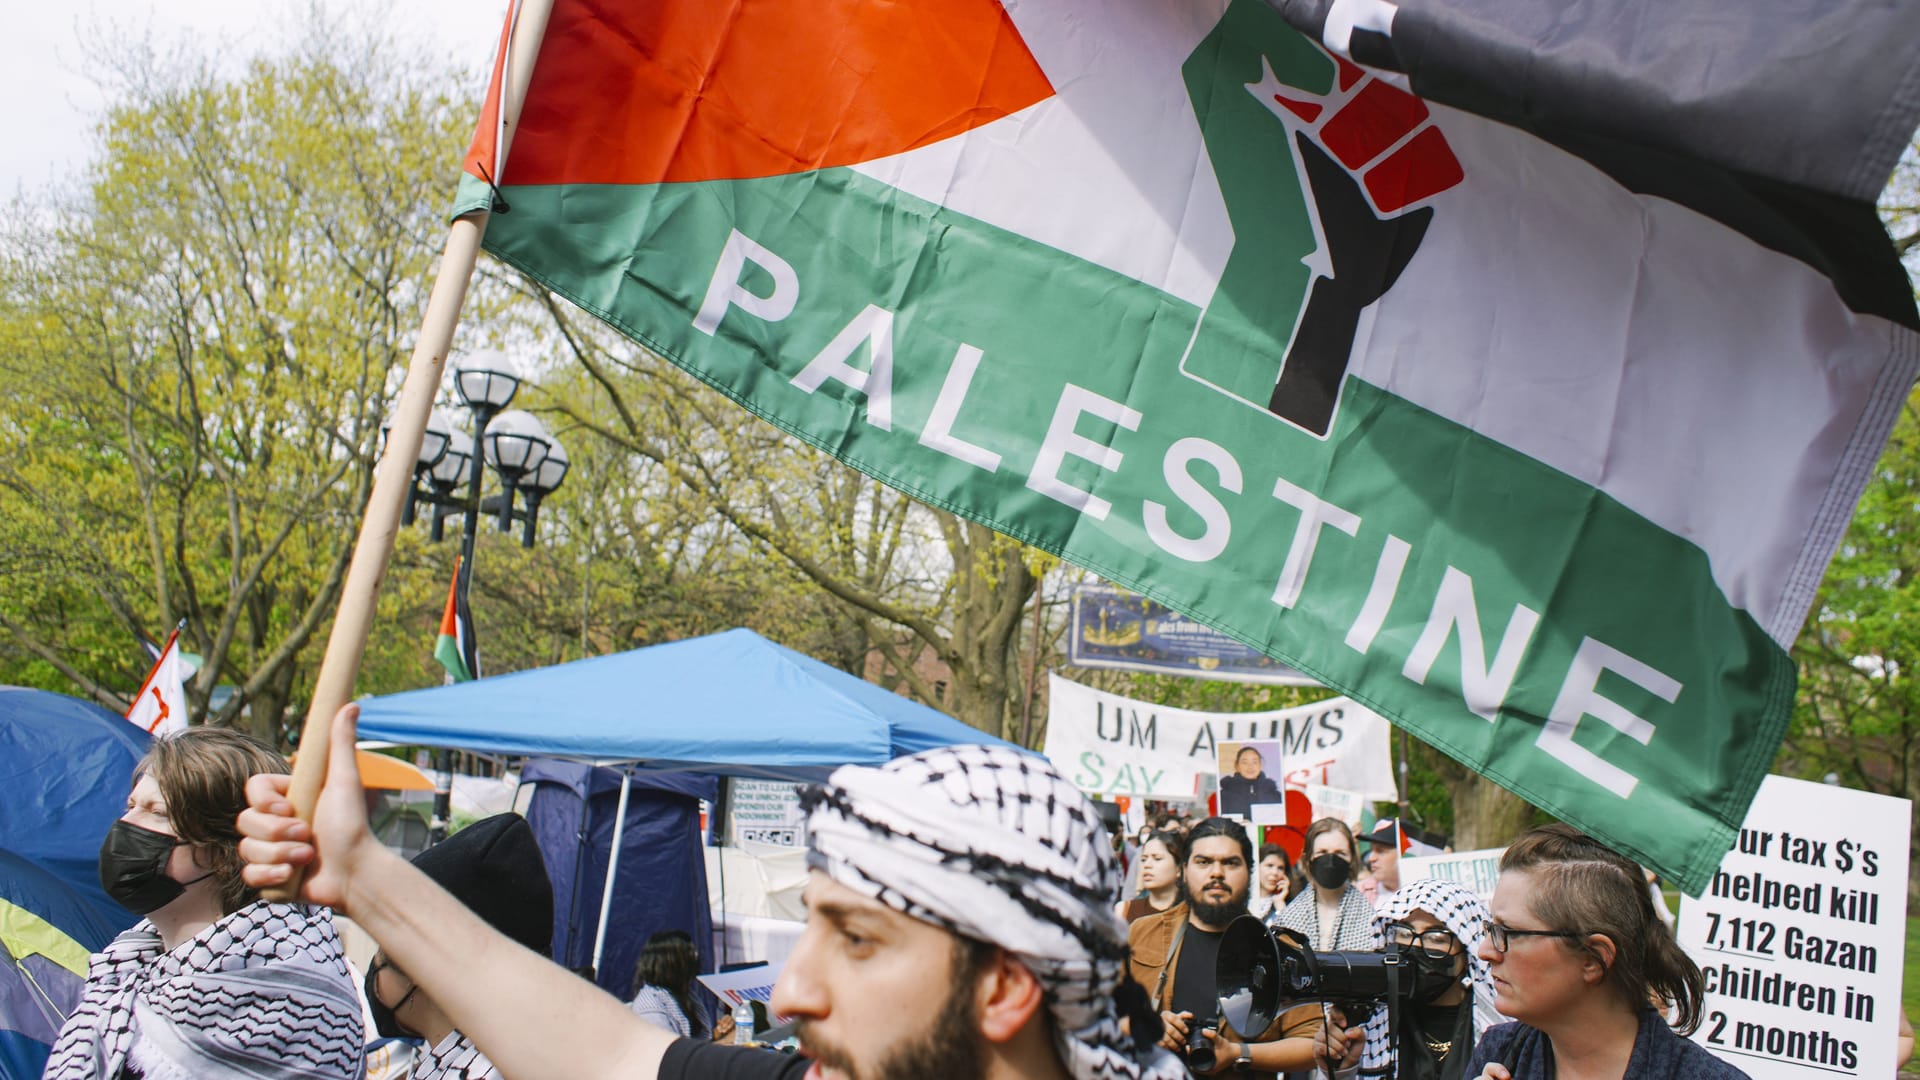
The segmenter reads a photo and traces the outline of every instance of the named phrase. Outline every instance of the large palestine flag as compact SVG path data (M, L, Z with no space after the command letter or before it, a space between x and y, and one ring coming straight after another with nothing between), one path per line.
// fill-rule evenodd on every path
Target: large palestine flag
M1806 17L1773 0L1612 5L1303 3L1282 15L1256 0L739 4L557 0L508 164L495 155L496 88L467 164L460 209L487 205L489 176L511 207L486 232L488 249L781 427L913 495L1051 551L1206 622L1357 698L1473 768L1699 890L1724 851L1778 745L1794 694L1789 647L1916 369L1914 303L1870 204L1914 125L1920 7L1837 1Z

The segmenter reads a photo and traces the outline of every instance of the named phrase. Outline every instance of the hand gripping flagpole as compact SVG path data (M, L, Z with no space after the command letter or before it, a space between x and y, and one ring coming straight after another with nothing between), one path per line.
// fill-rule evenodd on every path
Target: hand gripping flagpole
M489 216L484 209L453 220L373 486L300 739L298 759L292 774L290 798L299 817L310 822L326 778L329 739L334 715L350 701L376 606L377 591L384 577L411 483L412 473ZM493 174L485 179L496 185L527 91L553 0L515 0L504 51ZM299 875L284 885L261 890L267 900L288 901L297 896Z

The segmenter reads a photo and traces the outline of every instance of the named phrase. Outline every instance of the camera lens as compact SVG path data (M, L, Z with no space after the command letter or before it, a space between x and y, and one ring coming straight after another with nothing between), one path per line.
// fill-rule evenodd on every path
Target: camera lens
M1210 1020L1205 1021L1195 1020L1189 1030L1185 1059L1190 1070L1197 1073L1207 1073L1213 1071L1217 1063L1217 1059L1214 1041L1202 1032L1214 1022Z

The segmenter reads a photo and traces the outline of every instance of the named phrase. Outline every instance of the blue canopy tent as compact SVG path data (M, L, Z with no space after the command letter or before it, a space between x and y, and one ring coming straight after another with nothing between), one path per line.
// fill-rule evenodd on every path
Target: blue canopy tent
M360 737L406 745L441 746L512 755L547 756L605 764L626 763L657 771L690 771L781 780L818 780L841 764L876 764L928 748L965 743L1004 743L964 723L741 628L717 634L469 682L370 698L361 703Z
M110 824L123 813L135 765L145 753L151 737L117 714L85 701L46 691L0 686L0 789L8 793L0 802L0 1080L37 1077L63 1016L78 1003L87 957L137 920L104 894L98 880L97 853Z
M361 701L360 737L407 745L445 747L622 767L622 786L592 963L600 966L633 769L805 781L820 780L841 764L875 765L932 747L968 743L1010 745L952 718L745 630L737 630L469 682L372 698Z

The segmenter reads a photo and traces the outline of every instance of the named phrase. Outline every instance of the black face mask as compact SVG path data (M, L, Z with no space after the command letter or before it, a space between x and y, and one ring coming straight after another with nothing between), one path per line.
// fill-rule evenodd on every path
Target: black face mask
M383 969L391 969L393 965L376 960L370 966L364 981L364 989L378 1034L385 1038L400 1038L422 1040L422 1036L400 1023L395 1013L404 1006L418 990L417 984L411 986L405 995L390 1008L380 997L378 990L378 973Z
M1456 961L1458 954L1445 957L1432 957L1416 946L1397 947L1404 963L1410 964L1416 970L1419 1001L1431 1003L1459 983L1461 975L1456 969Z
M1351 872L1350 862L1339 855L1329 853L1313 857L1309 863L1310 874L1315 882L1323 888L1331 890L1340 888L1348 882Z
M137 915L145 915L158 910L179 897L187 886L210 877L210 873L183 884L167 876L166 867L174 848L184 843L171 836L118 819L110 828L101 846L99 857L99 876L104 891L124 908Z

